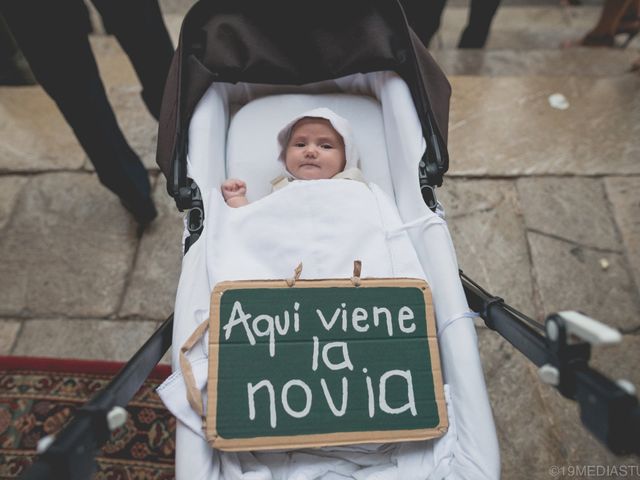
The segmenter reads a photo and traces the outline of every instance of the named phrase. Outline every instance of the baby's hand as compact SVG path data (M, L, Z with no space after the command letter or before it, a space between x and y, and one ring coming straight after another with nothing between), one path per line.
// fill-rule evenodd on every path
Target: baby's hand
M221 189L224 198L227 202L230 198L237 197L246 196L246 190L247 192L246 184L244 181L236 179L228 179L223 182Z
M247 190L245 181L234 179L227 179L222 183L221 190L224 198L227 204L231 207L239 207L249 204L246 195Z

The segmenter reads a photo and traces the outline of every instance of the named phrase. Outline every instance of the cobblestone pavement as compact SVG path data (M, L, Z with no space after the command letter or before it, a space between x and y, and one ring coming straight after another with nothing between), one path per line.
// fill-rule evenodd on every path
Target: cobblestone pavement
M466 7L448 7L433 53L450 77L453 88L449 135L451 170L440 193L462 269L476 281L540 322L550 312L577 308L624 333L622 345L594 349L593 364L613 378L626 378L640 385L640 121L640 75L627 72L629 64L640 54L638 39L628 50L557 49L560 41L581 36L599 15L596 5L569 9L551 5L534 7L506 5L499 11L487 51L465 52L452 49L466 17ZM0 354L127 360L172 309L181 263L181 218L165 193L165 184L154 163L156 124L143 106L134 72L113 38L96 34L91 40L118 118L129 141L148 166L160 215L157 221L138 239L135 225L116 198L100 186L74 136L52 102L39 87L0 87ZM519 353L486 327L478 326L480 348L501 443L503 478L547 478L552 465L638 463L633 459L613 457L580 426L577 409L537 380L537 372ZM184 9L191 2L165 1L166 19L175 41ZM549 96L562 93L570 106L564 110L551 107Z

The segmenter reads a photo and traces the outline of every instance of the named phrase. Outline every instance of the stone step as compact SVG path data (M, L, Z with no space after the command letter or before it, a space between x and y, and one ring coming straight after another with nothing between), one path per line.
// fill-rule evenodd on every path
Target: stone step
M609 175L640 175L640 165L637 161L640 150L640 126L636 120L640 114L640 76L632 73L609 77L564 76L450 76L453 92L449 125L450 176ZM0 157L0 173L35 172L80 169L87 166L86 157L54 104L39 86L31 87L0 87L0 135L5 139ZM112 77L104 74L108 92L124 133L133 147L143 158L148 168L155 169L155 148L157 124L145 109L139 95L139 87L134 84L119 84L118 81L135 81L122 76ZM568 109L560 110L549 105L551 94L562 94L568 100ZM106 56L98 60L103 69Z
M15 339L11 354L26 356L84 359L127 362L139 348L152 334L157 326L157 322L151 321L112 320L86 318L76 319L54 318L36 318L22 321L20 335Z
M500 76L597 77L615 77L629 74L631 65L640 55L637 51L629 49L597 49L581 47L569 49L511 50L494 49L480 50L450 49L437 49L430 52L447 75L468 75L493 77Z
M506 49L515 50L538 49L557 49L566 41L582 38L596 23L599 17L601 6L562 7L559 3L554 6L504 6L500 7L493 21L486 49ZM445 9L440 32L431 44L432 50L455 48L460 34L466 23L468 15L468 7L449 7ZM633 49L640 48L640 39L636 38L629 47Z
M0 173L79 169L84 163L86 156L77 141L71 129L67 124L54 103L39 86L31 87L0 87L0 139Z
M613 175L640 175L640 124L637 120L640 116L640 75L630 74L608 78L562 77L495 77L459 76L450 78L453 90L449 126L450 176L494 176L585 175L590 176ZM552 107L548 98L554 94L562 94L568 102L564 110Z
M182 255L181 246L182 220L166 190L166 185L162 179L155 186L153 194L160 215L148 228L142 240L136 238L136 225L114 195L99 185L96 176L85 172L72 173L62 172L29 176L0 176L0 200L12 209L0 214L0 317L40 317L103 318L122 317L158 320L166 318L172 311Z

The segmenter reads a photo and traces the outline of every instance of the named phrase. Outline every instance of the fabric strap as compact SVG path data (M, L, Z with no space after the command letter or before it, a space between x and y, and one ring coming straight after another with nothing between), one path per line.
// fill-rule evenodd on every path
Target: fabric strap
M179 361L186 387L187 398L190 405L203 420L205 419L202 395L196 384L195 378L191 364L187 358L186 353L191 350L196 343L204 336L209 327L209 323L207 319L199 325L180 349Z

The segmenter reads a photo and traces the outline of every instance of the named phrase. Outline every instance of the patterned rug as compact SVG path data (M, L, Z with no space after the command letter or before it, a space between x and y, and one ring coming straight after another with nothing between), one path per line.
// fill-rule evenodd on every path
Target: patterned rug
M104 387L124 364L111 362L51 359L24 357L0 357L0 479L15 479L33 462L37 441L43 436L55 433L65 425L75 411ZM98 469L95 479L123 480L174 479L175 419L164 407L154 390L170 373L170 367L162 365L156 368L126 408L129 414L126 424L114 432L97 457Z

